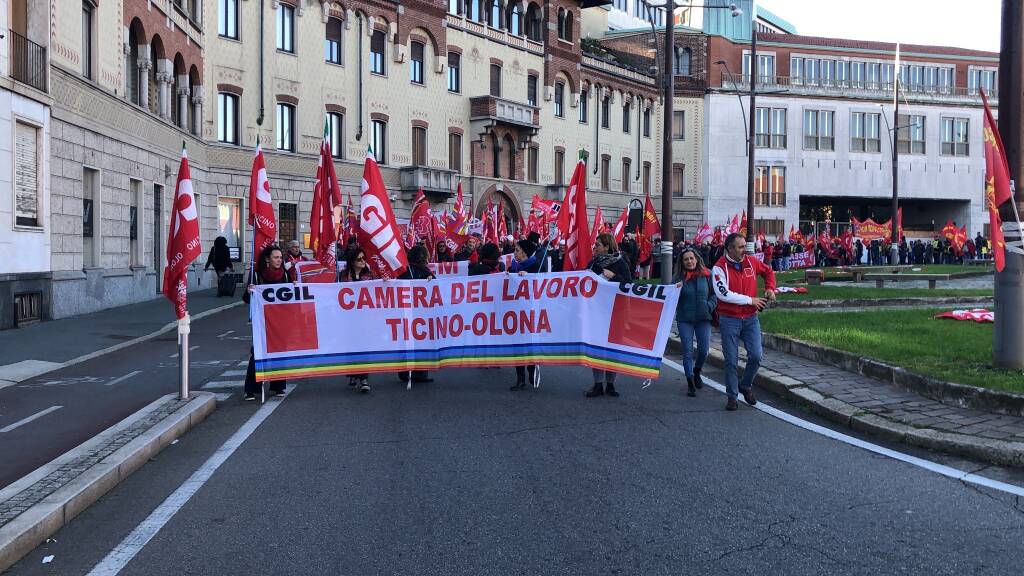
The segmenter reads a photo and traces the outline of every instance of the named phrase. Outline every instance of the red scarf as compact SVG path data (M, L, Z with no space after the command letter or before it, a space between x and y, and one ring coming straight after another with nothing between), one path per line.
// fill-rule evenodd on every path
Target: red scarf
M685 274L685 282L689 282L691 280L695 278L702 277L707 277L710 275L708 270L709 269L705 268L701 270L687 271Z
M286 283L286 272L283 267L275 269L268 266L260 274L262 282L266 284Z

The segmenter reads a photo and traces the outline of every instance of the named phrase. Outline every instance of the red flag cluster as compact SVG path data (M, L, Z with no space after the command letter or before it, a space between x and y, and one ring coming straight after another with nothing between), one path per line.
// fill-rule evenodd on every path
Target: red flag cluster
M567 271L581 270L587 266L593 255L593 244L589 241L591 232L587 220L586 187L586 166L581 156L572 175L563 203L559 212L558 227L561 237L565 238L566 248L563 269Z

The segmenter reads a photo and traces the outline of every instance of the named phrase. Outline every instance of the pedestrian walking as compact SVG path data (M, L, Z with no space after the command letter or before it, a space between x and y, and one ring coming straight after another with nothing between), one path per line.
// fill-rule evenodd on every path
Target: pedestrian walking
M712 285L710 274L699 254L688 247L681 254L676 264L675 277L677 282L676 286L681 288L676 313L677 328L683 346L683 362L687 385L687 396L696 397L696 390L703 387L701 372L709 351L712 318L717 306L717 300ZM697 345L697 354L694 358L694 339Z
M284 255L280 247L272 244L264 248L256 264L254 279L254 283L249 285L242 298L248 304L256 285L263 284L277 284L294 282L294 277L289 270L284 269ZM261 391L262 385L256 382L255 371L254 349L250 347L250 355L243 391L245 401L252 401L256 399L256 392ZM283 395L286 389L286 380L275 380L268 383L269 390L272 396L278 396Z
M348 252L346 260L346 267L341 274L341 282L356 282L372 280L373 276L371 271L367 265L364 251L358 247ZM370 388L368 381L368 373L362 373L349 375L349 387L357 390L362 393L370 393Z
M632 281L632 276L630 264L619 251L613 236L607 233L603 233L598 236L593 249L593 257L588 266L591 271L599 275L606 280L619 283ZM589 398L605 395L618 398L619 394L614 387L616 372L594 368L592 371L594 382L592 389L585 394Z
M746 244L743 236L733 233L726 238L726 254L715 264L712 274L718 304L727 393L726 410L737 410L737 396L740 392L751 407L757 403L751 387L763 355L760 324L757 314L775 299L775 273L763 263L744 254ZM746 367L741 381L737 378L738 344L742 340L747 356ZM757 276L764 278L765 287L764 298L757 296Z
M519 241L516 245L512 262L508 272L520 275L539 273L541 264L537 259L537 245L532 241L525 239ZM526 388L526 378L528 373L530 383L536 386L537 365L516 366L516 382L509 390L514 391L520 391Z
M428 264L428 259L429 255L427 249L421 245L415 245L407 252L408 264L406 271L397 279L418 280L433 280L435 277ZM433 379L429 377L428 371L422 370L413 370L411 373L411 381L417 383L426 383L433 382ZM403 382L408 382L410 379L410 371L404 371L399 373L399 379Z
M234 271L226 238L222 236L218 236L210 250L204 271L209 270L212 266L219 280L221 276L225 271L229 270Z

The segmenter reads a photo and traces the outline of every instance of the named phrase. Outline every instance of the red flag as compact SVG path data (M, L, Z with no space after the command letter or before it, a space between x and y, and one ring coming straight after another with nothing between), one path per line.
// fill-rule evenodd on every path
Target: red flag
M468 221L468 213L465 208L461 181L460 181L457 188L457 196L454 209L455 213L455 219L453 223L453 232L463 233L463 227Z
M372 152L368 150L364 165L364 172L361 187L360 225L358 232L359 243L367 258L367 264L376 278L385 279L392 279L402 274L408 266L408 259L401 241L401 235L379 169Z
M745 236L747 229L747 216L744 208L742 215L742 217L739 228L739 233Z
M650 238L661 235L662 229L652 202L648 194L645 199L643 230L643 232Z
M739 229L738 216L740 215L733 215L731 222L728 227L728 234L736 233Z
M789 233L788 238L791 242L795 237L795 231L794 226L795 225L791 224L790 232Z
M430 211L429 203L424 194L422 188L418 190L411 213L408 228L412 234L414 241L424 241L432 262L436 259L436 242L439 235L435 219Z
M903 239L904 233L903 235L902 214L902 207L899 207L897 213L897 233L899 237L898 241Z
M943 237L948 241L952 243L957 233L958 229L955 225L952 220L948 220L942 230Z
M1000 272L1005 268L1005 242L1002 230L1002 223L999 211L999 206L1011 198L1010 175L1004 149L997 125L992 117L985 92L982 88L981 93L985 112L983 133L984 153L986 163L985 186L985 197L990 216L990 231L992 252L995 263L996 270Z
M637 232L638 254L638 263L644 262L652 255L653 247L650 237L645 233L643 229L638 229Z
M505 213L503 207L503 203L499 203L496 207L498 212L498 220L497 218L498 225L497 232L499 240L503 241L508 234L508 228Z
M614 238L617 243L621 242L624 236L628 219L628 208L626 206L614 226L613 230Z
M328 135L328 129L325 121L324 137L321 145L311 210L310 233L310 247L313 251L314 257L326 267L332 269L336 267L335 247L337 239L335 217L340 218L340 214L342 198L334 167Z
M724 241L722 235L722 227L716 227L714 231L712 242L715 245L721 245Z
M564 200L558 214L558 229L561 237L565 240L566 246L563 270L568 271L582 270L586 267L593 255L593 244L589 242L590 231L587 220L586 197L586 169L582 153L571 178Z
M175 199L170 217L166 265L164 272L163 294L175 305L177 319L183 319L187 313L187 266L201 254L198 214L193 191L186 151L183 147L176 186Z
M591 246L595 243L598 236L603 230L605 226L602 213L601 207L597 207L595 211L594 220L591 236Z
M952 246L956 255L961 256L964 245L968 238L968 237L965 225L964 227L957 229L952 240Z
M250 182L249 207L249 225L253 227L254 235L254 256L259 257L265 247L273 243L277 234L275 217L264 158L260 145L257 144L256 153L252 167Z
M694 240L694 244L699 245L703 244L704 241L712 237L712 231L709 223L705 222L695 235Z

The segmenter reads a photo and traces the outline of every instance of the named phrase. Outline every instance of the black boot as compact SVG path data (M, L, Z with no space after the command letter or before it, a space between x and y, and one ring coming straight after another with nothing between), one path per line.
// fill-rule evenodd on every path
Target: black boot
M605 395L612 397L618 397L619 393L615 389L613 383L610 382L605 385Z
M696 395L695 381L693 377L687 376L687 396L691 397L695 397Z
M595 383L592 389L586 393L586 397L590 398L604 395L605 392L603 383Z
M701 368L696 368L694 371L693 384L696 389L703 389L703 382L701 376Z
M525 380L521 379L517 379L517 382L512 386L510 388L511 391L519 391L525 389L526 383L525 385Z

